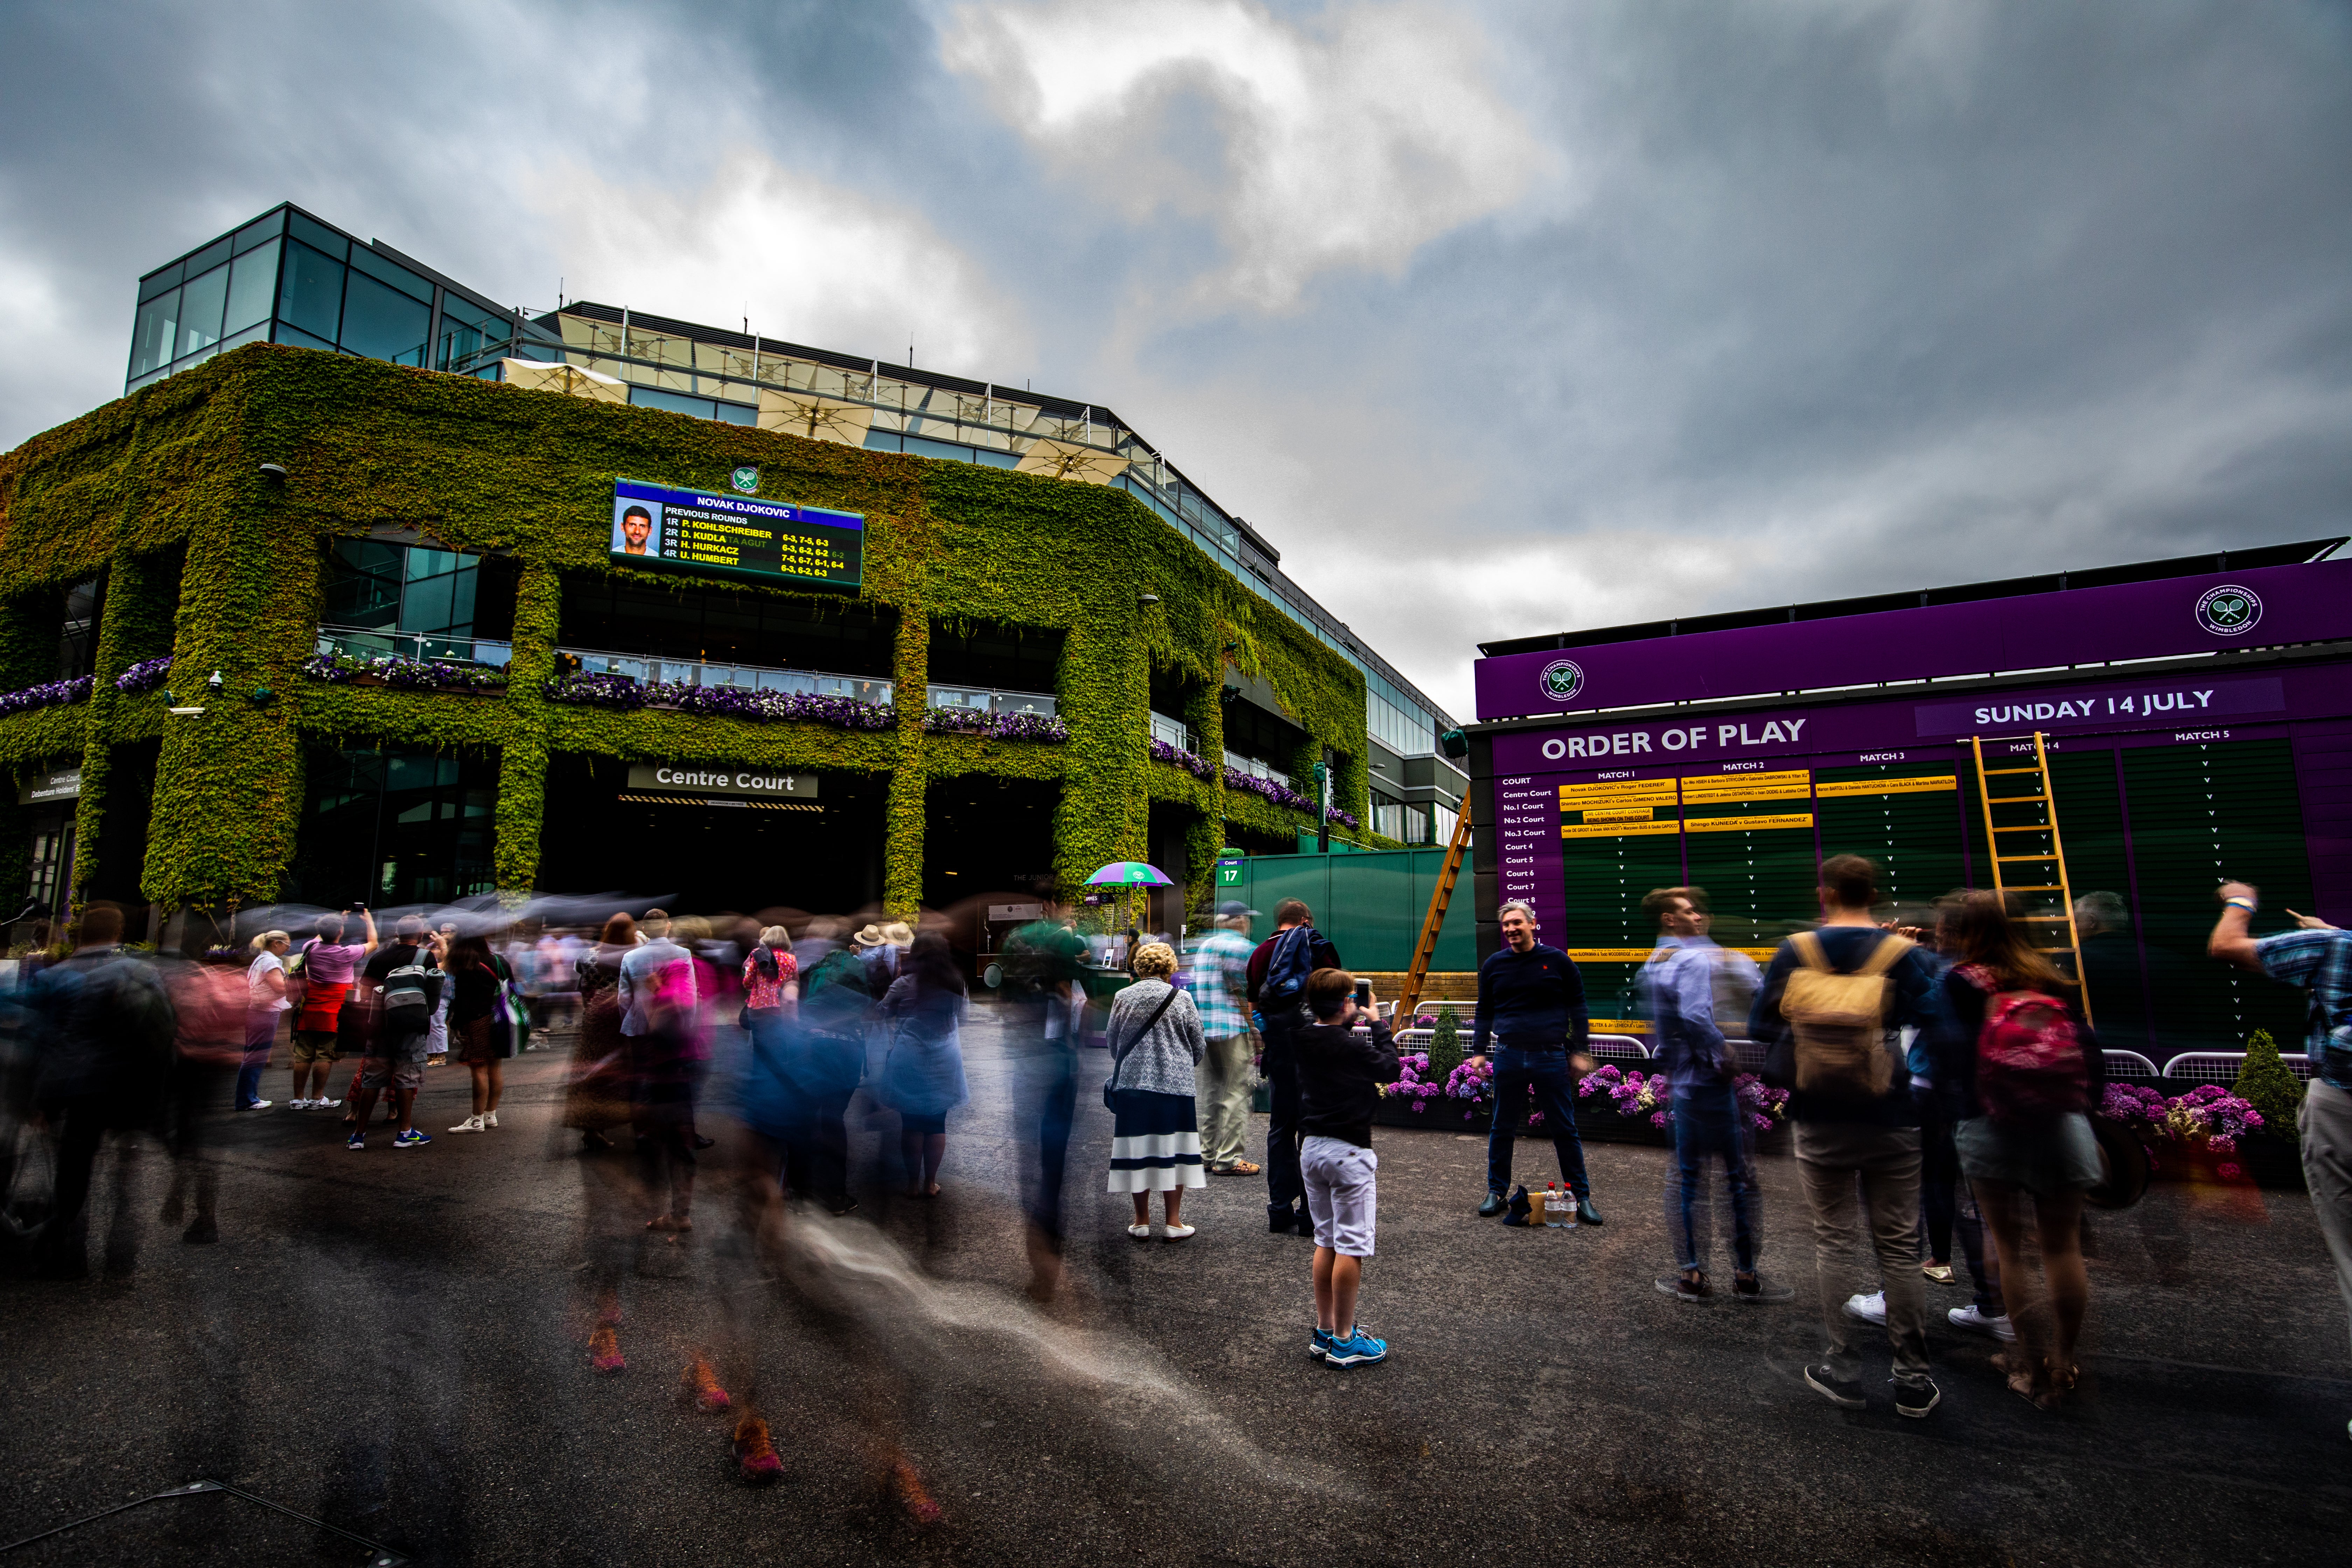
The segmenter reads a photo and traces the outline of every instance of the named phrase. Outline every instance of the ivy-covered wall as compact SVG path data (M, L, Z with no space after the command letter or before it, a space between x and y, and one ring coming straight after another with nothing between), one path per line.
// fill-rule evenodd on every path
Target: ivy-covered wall
M0 665L11 691L53 674L58 589L103 569L110 577L91 699L0 718L0 762L18 775L78 756L85 771L78 826L86 846L103 839L110 746L162 736L142 889L167 907L232 907L276 898L295 849L306 742L494 750L500 762L494 863L502 888L527 890L536 879L550 755L566 752L887 775L885 901L910 912L922 887L927 785L965 773L1060 782L1054 866L1066 890L1105 860L1142 858L1151 802L1179 802L1192 812L1186 875L1197 908L1213 897L1213 858L1231 824L1283 836L1309 818L1150 759L1147 716L1152 672L1179 672L1198 696L1185 715L1206 757L1222 755L1223 663L1263 677L1313 743L1337 753L1334 802L1361 817L1368 810L1364 697L1360 674L1129 497L1106 488L890 454L298 349L253 345L104 406L0 457ZM644 710L620 711L549 702L540 689L553 669L564 574L604 574L674 588L676 577L617 565L605 553L614 478L719 490L741 466L759 468L763 496L863 513L867 522L863 598L896 611L896 728L880 732ZM412 527L445 549L513 556L520 565L510 685L489 696L330 685L301 677L320 611L320 558L328 541L386 524ZM1002 621L1065 634L1058 696L1066 744L926 733L921 725L933 618ZM168 718L163 692L119 693L113 682L131 665L168 652L173 699L204 713Z

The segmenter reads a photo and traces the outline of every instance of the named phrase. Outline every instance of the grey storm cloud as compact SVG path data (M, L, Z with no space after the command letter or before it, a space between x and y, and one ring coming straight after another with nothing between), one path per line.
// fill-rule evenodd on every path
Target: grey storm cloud
M0 441L11 444L119 393L135 275L279 199L292 199L520 304L551 305L556 288L865 353L892 354L1109 404L1282 547L1293 574L1460 717L1478 639L2345 532L2352 489L2352 24L2340 5L2131 3L2062 6L1827 0L1757 6L1192 4L321 7L12 7L0 26L0 279L17 371L0 390Z

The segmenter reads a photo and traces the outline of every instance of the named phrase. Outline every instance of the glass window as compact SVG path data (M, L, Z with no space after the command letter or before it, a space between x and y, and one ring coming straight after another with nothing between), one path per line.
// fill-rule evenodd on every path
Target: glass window
M280 208L238 231L235 237L233 248L236 254L240 255L282 235L285 224L285 212Z
M184 279L184 268L177 263L147 276L140 281L139 297L142 303L171 289L176 288Z
M334 542L329 563L329 581L322 620L331 625L371 630L393 630L398 626L404 548L399 545L344 538Z
M135 321L134 339L130 374L133 379L147 374L168 363L175 347L180 294L176 288L141 305Z
M348 242L334 231L295 211L288 214L290 230L295 237L313 247L339 263L344 260L348 253Z
M363 271L400 291L429 305L434 287L429 282L405 268L382 257L366 246L353 246L349 263L356 269Z
M716 416L719 421L744 426L755 426L757 422L757 409L751 405L724 402L715 403Z
M278 244L274 238L257 248L248 250L237 257L231 270L223 337L233 335L268 320L276 289Z
M175 357L185 355L218 342L228 281L228 268L223 264L195 278L183 289L180 323Z
M430 326L429 307L355 269L347 278L341 330L338 340L341 347L357 354L422 366Z
M339 337L345 268L305 244L289 244L280 289L278 317L331 346Z
M658 408L709 419L714 418L714 405L711 399L690 396L641 385L631 387L630 400L633 405Z

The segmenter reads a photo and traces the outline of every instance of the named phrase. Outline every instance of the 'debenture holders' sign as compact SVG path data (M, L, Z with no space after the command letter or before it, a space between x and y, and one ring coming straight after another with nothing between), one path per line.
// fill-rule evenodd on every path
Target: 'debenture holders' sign
M620 479L615 483L609 555L617 562L746 577L772 582L798 582L856 589L862 582L863 517L858 514L749 498L668 489Z

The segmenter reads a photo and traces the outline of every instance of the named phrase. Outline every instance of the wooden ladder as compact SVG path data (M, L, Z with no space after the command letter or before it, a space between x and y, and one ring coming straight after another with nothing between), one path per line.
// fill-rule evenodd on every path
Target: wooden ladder
M1471 792L1465 792L1456 823L1415 947L1395 1016L1393 1028L1402 1029L1412 1026L1444 918L1456 886L1472 826Z
M2033 764L2026 767L1988 767L1983 750L1985 737L1971 738L1995 892L2057 896L2057 912L2024 914L2030 925L2058 923L2063 935L2062 941L2038 941L2033 944L2044 953L2070 955L2084 1022L2093 1020L2072 906L2073 901L2042 731L2032 732ZM1995 795L1989 783L1991 777L2030 778L2031 793ZM1995 807L2037 807L2035 822L1995 822ZM2046 840L2046 849L2031 837L2025 841L2035 847L2024 853L2011 852L2011 841L2022 835L2036 835ZM2036 879L2022 883L2010 881L2005 868L2013 864L2033 868L2022 873Z

